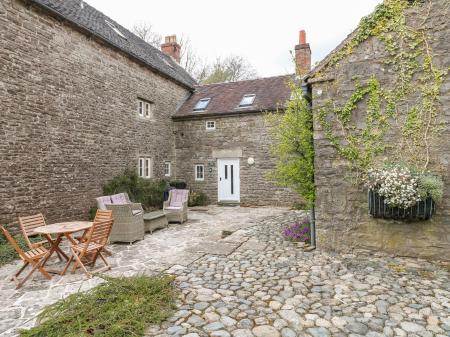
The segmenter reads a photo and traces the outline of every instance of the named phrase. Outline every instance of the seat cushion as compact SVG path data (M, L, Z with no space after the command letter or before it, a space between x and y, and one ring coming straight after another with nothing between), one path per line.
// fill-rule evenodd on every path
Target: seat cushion
M120 193L118 194L112 195L111 198L113 204L127 204L128 202L128 200L126 198L124 193Z
M97 205L98 209L105 210L106 210L106 205L111 204L112 204L111 197L109 196L103 196L96 198L97 202Z
M169 206L164 209L169 210L181 210L182 208L183 207Z

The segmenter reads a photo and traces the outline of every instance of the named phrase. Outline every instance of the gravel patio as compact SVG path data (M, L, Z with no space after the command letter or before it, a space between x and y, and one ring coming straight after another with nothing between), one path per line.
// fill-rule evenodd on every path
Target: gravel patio
M176 282L182 292L178 309L171 318L160 326L151 326L146 336L278 337L310 336L314 337L361 336L408 336L437 337L450 336L450 276L447 270L422 260L375 255L334 254L321 251L304 252L292 243L284 241L280 234L281 228L301 216L303 212L277 208L249 208L212 206L204 209L191 210L186 225L174 225L146 236L144 240L133 245L112 245L114 255L108 259L113 267L109 275L133 275L139 273L167 272L176 275ZM96 278L88 280L80 273L56 276L49 282L37 276L20 290L14 290L14 284L6 280L15 269L15 265L0 267L0 336L17 336L17 329L34 325L36 314L46 305L79 290L86 290L102 282ZM231 236L221 240L221 230L235 231Z

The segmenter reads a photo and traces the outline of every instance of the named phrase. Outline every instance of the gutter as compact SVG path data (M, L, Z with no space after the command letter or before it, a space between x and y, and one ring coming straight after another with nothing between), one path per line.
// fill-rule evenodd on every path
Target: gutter
M174 121L177 120L191 120L207 118L212 117L227 117L243 115L261 114L269 112L284 112L285 108L274 108L272 109L268 109L263 111L261 110L256 110L236 111L222 112L208 113L200 114L178 115L173 115L172 118Z
M133 53L125 50L113 42L103 37L97 33L88 28L73 21L67 18L56 10L44 4L39 3L32 0L25 0L25 4L29 4L31 3L38 7L43 9L47 11L51 14L62 19L67 22L74 26L80 30L86 32L88 36L94 36L105 43L119 50L132 58L133 58L142 63L156 73L165 78L174 82L191 91L194 91L195 87L187 84L171 76L151 65L146 61Z

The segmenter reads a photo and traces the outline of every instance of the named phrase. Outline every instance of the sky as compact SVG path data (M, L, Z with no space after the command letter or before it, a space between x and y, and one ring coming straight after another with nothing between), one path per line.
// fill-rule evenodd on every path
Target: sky
M125 1L97 0L85 0L91 5L130 30L134 24L143 22L151 24L155 31L165 36L175 34L179 37L188 36L197 54L210 63L218 57L225 57L229 55L237 55L245 57L256 70L257 74L263 77L281 75L294 72L294 68L290 52L298 42L298 32L302 29L306 30L307 41L311 47L313 64L321 60L355 29L362 17L370 13L381 0L263 0L227 0L223 1L205 0L129 0Z

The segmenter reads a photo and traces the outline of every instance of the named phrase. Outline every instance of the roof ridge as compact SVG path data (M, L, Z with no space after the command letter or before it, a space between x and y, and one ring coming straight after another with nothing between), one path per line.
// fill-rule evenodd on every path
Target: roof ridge
M241 80L226 82L221 82L205 84L200 84L195 86L196 88L201 87L213 86L218 85L229 85L238 83L255 81L264 80L275 78L286 77L294 76L296 74L288 74L284 75L279 75L273 76L261 77L253 79L249 79Z

